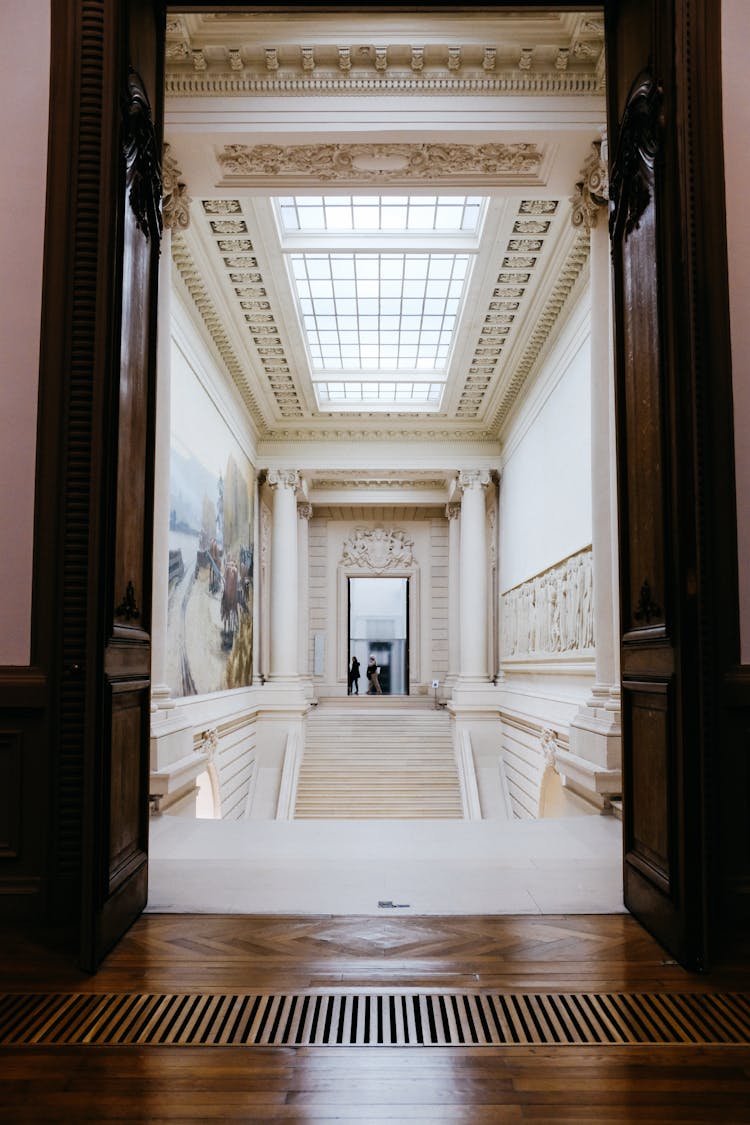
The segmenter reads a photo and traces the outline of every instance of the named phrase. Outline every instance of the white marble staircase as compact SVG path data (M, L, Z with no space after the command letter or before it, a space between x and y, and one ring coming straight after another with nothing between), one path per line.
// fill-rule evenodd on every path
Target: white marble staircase
M431 709L424 704L392 701L387 697L359 698L354 696L341 703L322 703L308 716L305 737L305 748L299 772L294 819L461 819L463 815L461 793L453 744L450 718L444 711Z

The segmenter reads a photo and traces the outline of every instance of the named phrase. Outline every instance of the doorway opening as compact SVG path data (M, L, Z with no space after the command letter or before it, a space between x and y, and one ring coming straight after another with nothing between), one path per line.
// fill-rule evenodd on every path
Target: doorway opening
M374 658L381 690L384 695L409 695L408 658L408 618L409 578L349 577L349 667L354 656L363 671L363 688L370 693L374 691L366 677L366 671L370 658Z

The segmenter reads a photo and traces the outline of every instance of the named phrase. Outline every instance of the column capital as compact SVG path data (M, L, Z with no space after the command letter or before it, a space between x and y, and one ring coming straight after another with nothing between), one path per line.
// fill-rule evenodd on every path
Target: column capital
M593 141L591 145L592 150L580 172L581 180L576 183L574 194L570 197L572 226L577 227L583 226L589 231L596 226L601 212L607 213L609 200L609 185L606 161L606 133L602 140Z
M192 201L185 184L181 179L182 173L170 151L170 144L166 141L163 146L162 165L162 216L164 227L168 229L187 229L190 225L190 205Z
M483 469L474 469L470 470L460 470L457 476L457 487L463 491L474 488L485 488L489 485L491 478L489 470Z
M461 511L461 504L457 501L451 501L446 506L445 514L449 521L458 519Z
M297 512L298 518L305 521L309 521L312 517L313 513L313 507L311 503L306 501L306 502L297 502Z
M284 469L269 469L266 475L266 481L270 487L288 489L295 491L300 487L300 476L298 470Z

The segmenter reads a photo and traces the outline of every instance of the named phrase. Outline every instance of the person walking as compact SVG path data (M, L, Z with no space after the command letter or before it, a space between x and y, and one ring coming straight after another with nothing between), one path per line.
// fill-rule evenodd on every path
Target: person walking
M375 656L370 656L366 671L366 675L369 682L367 694L382 694L382 690L379 681L379 668L376 663Z
M360 666L358 659L353 655L348 676L348 694L359 694Z

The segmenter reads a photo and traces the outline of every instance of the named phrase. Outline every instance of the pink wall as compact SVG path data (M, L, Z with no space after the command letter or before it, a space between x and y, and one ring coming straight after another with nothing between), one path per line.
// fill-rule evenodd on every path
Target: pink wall
M0 192L0 469L0 523L3 546L3 580L0 584L0 665L24 665L30 662L31 587L38 376L48 124L50 36L50 0L2 0L1 22L4 64L0 70L0 130L7 159Z
M750 438L747 431L750 420L750 223L748 219L747 193L750 182L750 69L747 64L747 52L750 41L750 3L746 0L722 0L723 105L729 278L735 433L740 586L740 622L742 663L750 663Z

